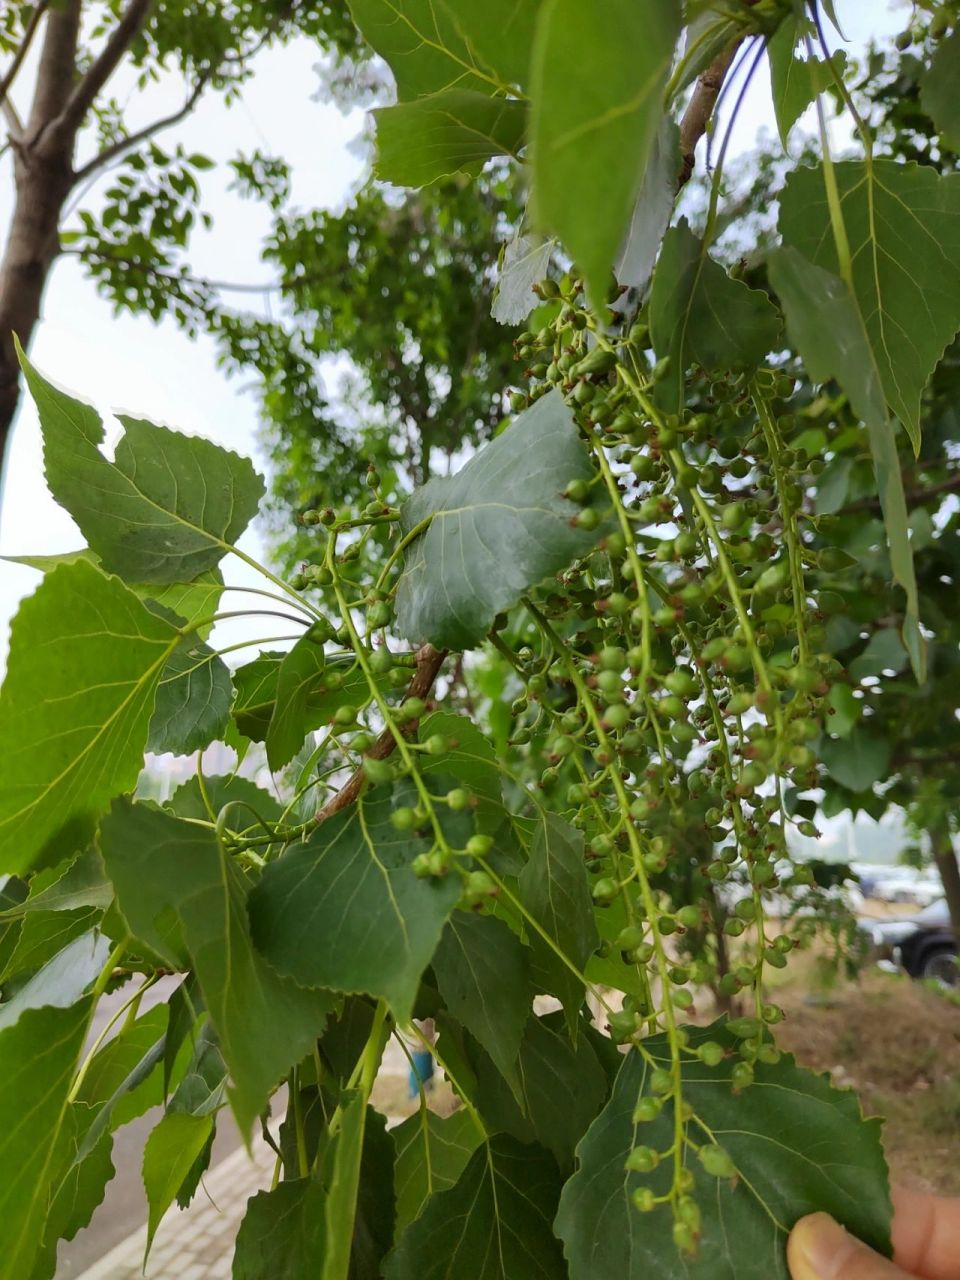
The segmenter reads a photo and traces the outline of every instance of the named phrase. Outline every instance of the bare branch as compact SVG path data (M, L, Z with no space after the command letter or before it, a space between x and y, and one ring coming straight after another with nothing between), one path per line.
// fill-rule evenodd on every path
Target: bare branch
M440 651L428 644L420 648L416 655L416 670L406 692L406 698L424 697L430 690L447 655L447 651ZM352 804L360 794L365 777L362 767L356 770L345 786L318 811L315 821L319 823ZM380 760L388 758L395 750L397 744L391 730L387 729L378 738L366 754L370 758ZM415 721L404 728L405 733L413 732L417 726Z
M83 77L72 91L62 111L54 124L54 128L69 134L77 130L98 95L145 24L154 0L130 0L128 7L108 38L104 46Z
M190 114L201 96L212 75L212 71L208 71L199 78L194 88L180 109L173 113L157 120L137 131L117 140L104 149L76 173L75 178L76 182L80 182L93 174L113 159L165 129L174 125Z
M4 98L0 105L0 109L7 121L9 133L11 138L14 142L21 140L23 133L23 125L12 103L8 98Z
M696 146L705 133L728 71L745 36L736 39L720 54L711 63L698 79L693 93L680 123L680 137L681 169L677 185L679 191L690 179L694 170Z
M18 73L42 18L49 5L49 0L39 0L35 7L9 69L0 80L0 106L5 106L9 91ZM13 118L5 111L12 128L20 123L11 103L10 111L13 111Z
M216 280L186 272L168 271L150 262L120 254L104 252L90 252L85 250L65 247L60 250L62 256L74 256L83 259L113 263L145 274L170 284L184 284L211 291L221 291L260 294L279 291L283 286L282 282L272 281L259 284Z

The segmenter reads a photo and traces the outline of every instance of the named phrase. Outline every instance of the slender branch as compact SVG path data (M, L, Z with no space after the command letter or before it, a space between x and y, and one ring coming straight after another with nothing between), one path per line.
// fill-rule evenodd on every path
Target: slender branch
M428 644L421 647L416 653L416 669L405 696L409 698L417 697L422 698L429 692L447 655L447 651L438 650ZM353 803L359 795L365 776L361 765L354 773L344 787L319 810L316 816L316 822L321 822ZM388 728L380 735L366 754L369 758L381 760L390 756L396 748L397 743L392 731ZM404 729L408 733L414 730L417 722L415 720Z
M54 125L57 130L72 133L77 130L98 95L143 27L153 4L153 0L130 0L129 5L108 38L103 48L72 92Z
M94 259L99 262L110 262L172 284L186 284L210 291L218 290L259 294L278 291L284 287L283 282L246 283L215 280L185 272L167 271L141 259L99 251L92 253L86 250L66 247L61 250L62 256L74 256L88 260Z
M0 109L7 121L9 133L12 141L16 143L22 138L23 130L23 124L11 101L5 96L0 102Z
M117 140L105 148L77 171L75 181L80 182L129 149L150 138L159 132L174 125L190 114L202 94L213 74L212 69L202 74L198 79L194 88L182 106L177 111L157 120L135 132Z
M689 182L694 170L696 146L704 135L720 94L725 78L747 33L734 39L728 47L716 57L699 77L680 124L680 139L681 169L677 183L678 192Z
M18 73L42 18L49 5L49 0L39 0L34 9L23 36L14 56L11 66L0 80L0 106L4 105L9 91ZM16 114L14 110L14 119Z
M942 493L960 489L960 474L956 474L945 480L927 487L919 487L905 492L905 498L908 506L919 504ZM881 502L879 497L875 496L849 503L840 508L837 514L844 515L861 511L881 510Z

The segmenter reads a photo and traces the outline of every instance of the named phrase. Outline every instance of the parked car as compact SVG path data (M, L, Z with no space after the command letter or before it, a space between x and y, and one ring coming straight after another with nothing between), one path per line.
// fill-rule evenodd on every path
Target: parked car
M858 922L875 960L891 962L914 978L932 979L946 986L960 987L960 945L952 929L946 899L940 898L916 914L905 917L885 919L861 918Z

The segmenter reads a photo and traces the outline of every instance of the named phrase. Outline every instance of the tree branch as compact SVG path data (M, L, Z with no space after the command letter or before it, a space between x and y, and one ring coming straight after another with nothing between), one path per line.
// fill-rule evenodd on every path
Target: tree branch
M212 75L212 71L208 71L200 76L193 90L180 109L173 113L157 120L137 131L115 141L79 169L74 177L77 184L90 176L114 158L165 129L172 126L190 114L203 92Z
M440 651L428 644L420 648L416 655L416 670L404 697L423 697L430 691L448 652ZM365 777L362 767L357 769L343 788L318 811L315 821L319 823L352 804L357 798L363 786ZM370 759L384 760L396 750L396 741L391 730L387 729L378 738L366 754ZM405 734L413 732L418 724L414 721L403 729Z
M698 78L694 91L680 123L680 139L681 169L677 184L678 192L689 181L694 171L696 146L705 133L722 88L724 80L746 35L737 38L720 54L713 61Z
M114 72L122 58L142 29L154 0L131 0L128 6L100 52L68 98L64 107L53 127L68 134L76 132L99 93Z
M16 51L11 66L0 80L0 106L5 106L8 93L18 73L42 18L49 5L49 0L39 0L33 11L19 46ZM19 121L14 110L12 122L8 114L8 120L13 126L13 120L19 125Z
M915 488L906 492L905 497L908 506L919 504L942 493L960 489L960 474L955 474L949 478L925 488ZM870 497L847 504L840 508L836 514L843 515L863 511L881 510L881 502L879 497Z

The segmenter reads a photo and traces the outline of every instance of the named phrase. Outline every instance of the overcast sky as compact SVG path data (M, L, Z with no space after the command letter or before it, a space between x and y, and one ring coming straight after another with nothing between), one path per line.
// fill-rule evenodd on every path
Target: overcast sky
M228 382L216 366L214 344L206 339L190 340L171 323L115 316L70 258L55 265L31 351L35 364L56 382L97 405L101 412L125 411L209 438L254 458L262 471L264 458L258 446L256 405L238 381ZM348 146L363 126L360 112L344 118L335 107L311 100L317 86L315 48L303 42L259 57L256 74L244 91L243 99L228 110L211 97L187 121L158 139L165 148L179 141L223 164L238 152L256 149L285 157L292 166L296 204L340 207L361 177L361 162ZM24 401L16 427L0 521L0 555L50 553L75 549L82 541L71 519L52 501L43 479L39 426L31 403ZM202 174L215 227L190 253L194 269L211 277L241 282L266 280L269 271L258 261L258 242L268 224L263 212L226 191L228 175ZM884 0L839 0L838 7L851 50L858 52L870 35L900 29L904 10L893 16ZM773 130L767 75L758 74L746 101L733 144L734 154L753 147L760 129ZM8 626L21 598L38 584L35 571L0 562L0 669L6 654ZM175 109L182 101L183 87L173 78L145 94L129 96L131 127ZM9 222L12 188L9 156L0 161L0 236ZM256 576L235 561L224 565L229 580L241 585ZM254 556L263 557L262 540L254 527L241 544ZM108 419L111 444L118 433Z

